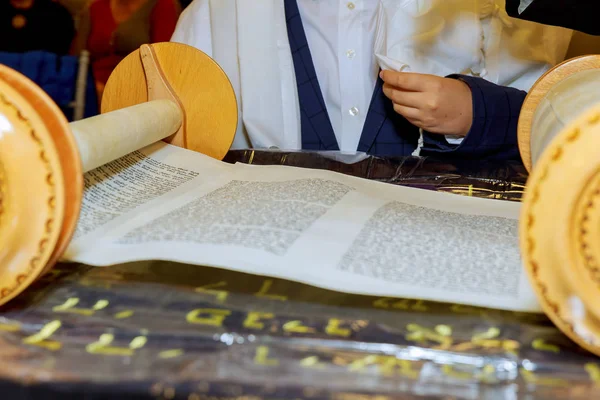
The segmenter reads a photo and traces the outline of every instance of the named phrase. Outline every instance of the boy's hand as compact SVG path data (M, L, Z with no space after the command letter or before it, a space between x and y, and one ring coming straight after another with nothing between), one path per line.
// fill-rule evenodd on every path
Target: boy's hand
M383 92L393 102L395 111L403 116L414 125L428 132L449 135L466 136L470 130L473 118L472 95L469 86L460 80L432 75L383 70L380 75L384 83Z

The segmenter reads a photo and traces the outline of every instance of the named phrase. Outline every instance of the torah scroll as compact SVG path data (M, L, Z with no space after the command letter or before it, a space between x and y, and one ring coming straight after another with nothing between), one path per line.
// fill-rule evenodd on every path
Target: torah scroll
M105 140L94 136L91 119L68 126L39 90L13 73L0 68L0 241L2 245L0 279L0 302L5 302L17 295L58 259L102 266L143 259L162 259L273 276L352 293L434 300L521 311L546 312L563 332L590 351L600 354L597 295L600 224L600 167L597 151L600 146L600 106L596 105L556 129L557 124L545 118L553 98L574 98L563 77L549 85L547 80L563 68L563 64L540 80L525 104L522 128L531 116L528 133L534 161L523 204L457 196L383 184L330 172L278 166L262 167L223 163L211 153L215 132L202 130L208 151L190 151L185 143L196 143L190 129L182 137L181 130L191 119L175 85L166 86L161 94L147 88L147 93L158 96L135 110L161 109L163 128L152 122L152 129L136 131L135 117L116 124L117 115L133 114L138 95L116 99L124 111L98 116L126 130L109 129ZM230 143L238 121L233 93L224 130L218 135ZM139 53L128 59L126 71L145 68ZM119 136L145 139L130 146L114 146ZM76 167L81 161L91 169L85 175ZM106 144L105 151L95 152L95 143ZM169 83L172 78L166 73L156 77ZM550 88L536 97L536 88ZM31 170L25 174L24 159ZM153 120L141 118L141 125Z

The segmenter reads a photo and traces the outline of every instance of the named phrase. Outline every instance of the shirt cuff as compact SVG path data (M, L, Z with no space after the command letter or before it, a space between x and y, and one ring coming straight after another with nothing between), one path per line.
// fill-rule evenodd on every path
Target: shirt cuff
M453 145L457 146L461 144L465 138L466 137L461 136L451 135L445 135L445 138L447 142L451 145Z

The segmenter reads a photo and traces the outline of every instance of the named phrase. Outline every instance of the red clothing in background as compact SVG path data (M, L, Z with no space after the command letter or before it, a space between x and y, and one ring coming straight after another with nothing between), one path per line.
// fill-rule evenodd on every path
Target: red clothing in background
M91 55L92 67L96 81L102 85L104 85L115 67L127 54L119 54L114 50L113 35L118 25L113 16L110 5L110 0L97 0L90 5L90 32L87 43L87 47ZM157 0L151 13L149 38L151 43L169 41L174 31L179 15L179 9L174 0ZM139 46L146 43L139 43Z

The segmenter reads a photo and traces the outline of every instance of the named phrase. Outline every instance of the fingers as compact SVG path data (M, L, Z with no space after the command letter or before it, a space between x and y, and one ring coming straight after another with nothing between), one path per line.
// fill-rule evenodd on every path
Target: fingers
M390 71L382 71L380 76L384 82L383 89L384 94L392 101L395 111L414 125L433 133L455 134L464 136L470 131L473 116L471 91L467 84L458 80L431 75Z
M434 113L438 111L440 107L440 101L438 97L427 92L408 92L395 89L395 88L384 85L383 90L384 94L395 104L420 110L421 112Z
M417 108L422 108L421 105L426 94L419 92L414 92L398 90L394 87L386 83L383 87L383 91L386 97L390 99L393 103L408 107Z
M399 72L388 70L383 70L380 74L381 79L387 84L406 91L413 91L417 92L422 91L426 91L430 78L428 75L415 73Z
M393 103L394 110L415 125L419 125L421 118L421 114L420 110L414 108L401 105Z
M409 92L398 90L387 84L384 84L383 91L386 96L392 101L395 112L403 116L413 124L418 126L422 115L422 104L427 96L426 94L419 92Z

